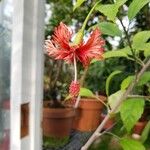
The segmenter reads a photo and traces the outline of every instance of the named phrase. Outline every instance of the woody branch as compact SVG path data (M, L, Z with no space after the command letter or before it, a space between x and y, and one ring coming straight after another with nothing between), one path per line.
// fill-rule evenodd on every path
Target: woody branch
M148 68L149 66L150 68L150 59L149 59L142 68L137 75L135 80L129 85L126 91L122 96L119 101L118 101L114 107L110 112L111 113L108 113L102 122L98 127L96 130L87 142L81 149L82 150L87 150L89 147L101 134L100 134L103 128L107 122L110 118L111 114L113 114L118 108L122 103L128 96L131 92L135 86L136 85L143 74Z

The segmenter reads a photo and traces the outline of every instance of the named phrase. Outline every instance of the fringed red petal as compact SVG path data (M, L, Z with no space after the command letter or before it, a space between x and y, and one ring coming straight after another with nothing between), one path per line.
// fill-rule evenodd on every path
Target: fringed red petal
M77 50L76 53L80 62L84 65L82 66L88 66L90 64L91 60L95 58L98 59L102 58L102 55L104 51L104 48L103 48L105 44L105 42L101 37L100 38L101 34L98 28L96 28L92 33L90 36L90 37L86 43L81 45Z
M83 43L83 42L77 45L72 45L69 43L72 35L72 31L64 24L61 22L59 26L54 30L54 34L52 37L52 39L49 39L45 41L45 48L48 55L55 58L56 59L65 60L65 61L70 63L73 62L73 58L75 54L76 58L76 59L80 61L85 67L88 66L93 58L100 59L102 58L102 53L103 55L105 42L101 37L101 34L98 28L95 29L90 36L87 42L85 43Z

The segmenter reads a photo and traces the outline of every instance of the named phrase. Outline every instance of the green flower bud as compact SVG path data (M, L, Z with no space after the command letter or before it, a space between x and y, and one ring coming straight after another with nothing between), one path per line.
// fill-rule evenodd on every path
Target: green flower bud
M77 45L81 43L82 42L84 33L83 30L80 29L77 33L74 41L73 44Z

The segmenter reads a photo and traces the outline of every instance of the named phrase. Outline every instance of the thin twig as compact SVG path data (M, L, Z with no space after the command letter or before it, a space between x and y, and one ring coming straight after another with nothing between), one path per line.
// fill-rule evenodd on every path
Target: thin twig
M135 85L136 85L143 74L148 68L149 66L150 68L150 59L149 59L146 64L145 64L137 75L135 80L130 84L126 91L122 96L118 102L116 104L110 112L111 113L107 114L103 121L101 123L93 134L87 142L81 149L82 150L87 150L89 147L94 141L97 137L98 133L100 135L101 132L103 128L107 122L110 118L111 114L113 114L118 108L121 104L128 96L133 89Z
M80 79L80 86L83 87L84 86L84 82L88 71L88 67L87 66L84 70L83 74Z
M58 61L58 63L56 73L55 78L52 85L52 88L54 88L56 84L59 77L61 71L62 61Z
M118 19L120 22L122 26L125 33L126 38L128 42L130 48L133 55L134 57L135 55L135 53L132 47L132 46L129 35L128 36L128 31L126 29L121 19L118 17Z
M136 63L137 62L138 62L135 52L135 51L132 46L132 44L130 40L130 38L128 34L128 32L125 27L121 19L118 17L118 19L120 22L122 26L125 33L126 38L131 51L134 59ZM138 65L134 64L135 70L135 74L137 71L137 66ZM140 63L141 63L141 62L140 61Z
M105 134L107 134L111 135L116 138L119 139L121 138L115 134L114 134L110 132L105 132Z
M140 98L149 99L150 97L150 96L137 95L128 95L128 98Z

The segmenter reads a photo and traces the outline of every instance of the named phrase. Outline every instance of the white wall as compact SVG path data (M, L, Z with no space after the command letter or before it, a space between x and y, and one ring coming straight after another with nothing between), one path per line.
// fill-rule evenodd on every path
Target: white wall
M12 50L11 73L12 73L11 78L11 107L12 105L11 114L11 150L41 150L41 140L42 136L41 131L41 109L42 105L43 85L43 50L44 28L44 0L19 0L21 1L14 0L14 6L13 29L13 40L12 44L13 46ZM30 128L29 131L29 135L21 140L20 139L20 105L27 102L31 103L29 104L30 108L29 113L30 114L29 121Z

